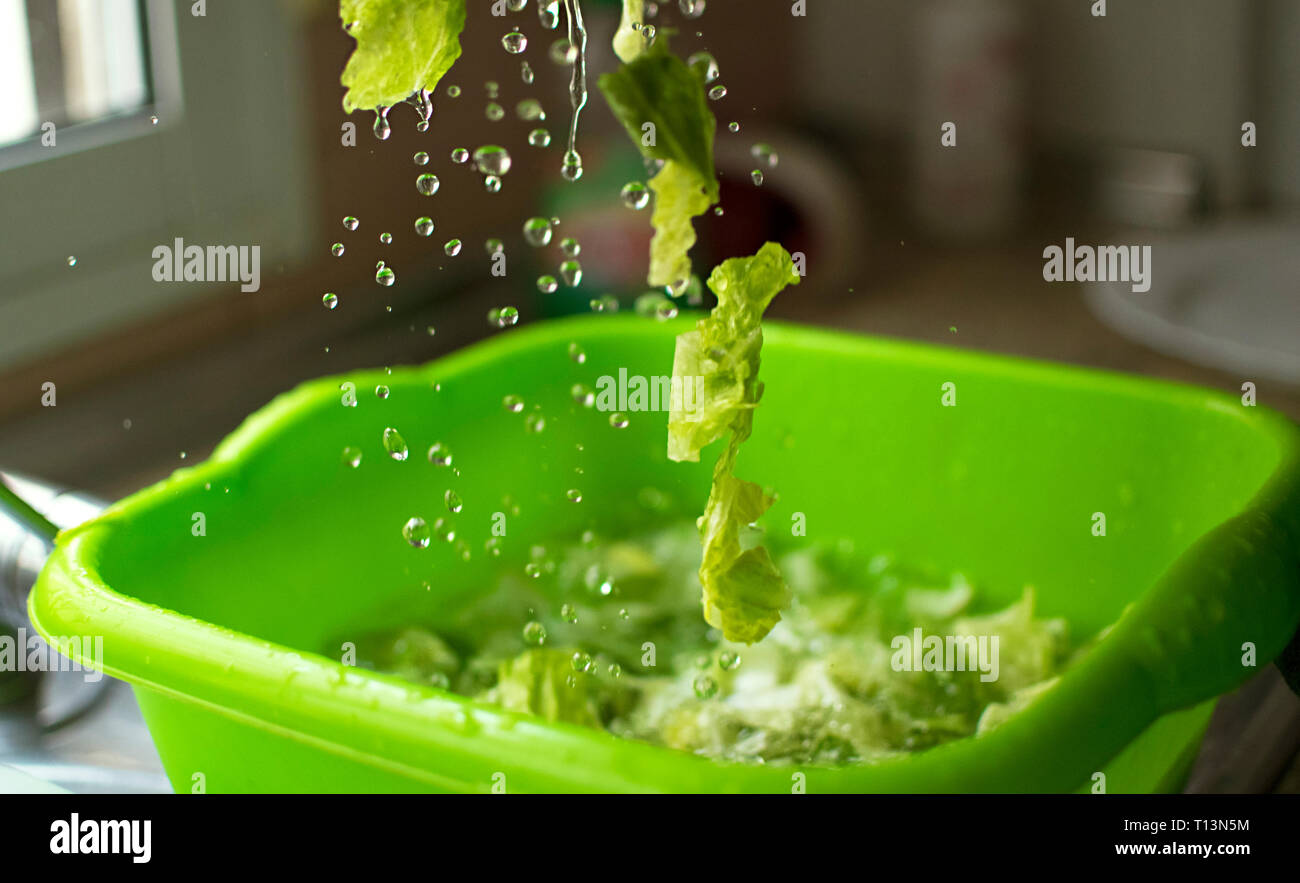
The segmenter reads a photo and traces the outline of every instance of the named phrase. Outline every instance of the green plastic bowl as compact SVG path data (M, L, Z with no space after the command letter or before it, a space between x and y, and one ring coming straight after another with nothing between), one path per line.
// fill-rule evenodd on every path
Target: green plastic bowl
M660 323L629 316L591 316L512 331L424 367L320 379L281 396L251 417L206 461L120 502L95 520L63 534L30 599L31 619L57 647L62 636L103 635L105 671L132 683L168 774L177 790L236 791L682 791L788 792L797 771L810 791L1052 791L1090 788L1101 771L1111 793L1179 788L1217 697L1252 675L1241 647L1254 644L1259 666L1279 654L1300 620L1300 444L1289 420L1215 392L1073 368L772 324L763 353L764 398L737 473L781 492L765 523L776 532L804 512L809 538L852 538L863 551L890 553L903 562L970 574L987 605L1007 605L1033 584L1043 615L1065 617L1079 639L1113 628L1036 703L985 735L867 766L792 769L723 763L522 715L340 664L322 653L343 635L413 623L436 625L463 598L489 590L500 567L521 567L532 544L571 542L590 526L606 537L637 532L656 520L695 518L707 497L711 464L672 464L665 457L666 413L633 413L627 429L613 429L606 414L575 404L569 387L607 374L666 374L683 321ZM466 501L455 528L475 553L467 563L445 542L418 551L399 535L411 514L434 520L451 485ZM540 406L546 428L535 434L501 404L508 393ZM494 512L508 509L517 502L498 560L483 552ZM385 455L383 428L397 427L412 451L406 463ZM455 469L431 466L423 454L434 441L451 446ZM639 500L645 487L664 492L669 511L652 515ZM348 445L364 451L357 469L341 462ZM356 407L342 406L344 381L356 383ZM955 383L956 406L940 404L945 383ZM1093 536L1095 512L1106 514L1106 536ZM568 357L570 341L585 348L585 365ZM576 483L584 502L564 500Z

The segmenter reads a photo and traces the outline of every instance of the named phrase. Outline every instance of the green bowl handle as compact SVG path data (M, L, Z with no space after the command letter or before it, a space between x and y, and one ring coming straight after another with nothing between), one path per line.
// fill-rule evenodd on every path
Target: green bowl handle
M1294 690L1300 680L1300 637L1300 509L1295 503L1300 475L1290 469L1262 491L1250 511L1225 522L1201 538L1174 563L1129 618L1122 619L1112 636L1127 643L1127 650L1149 677L1154 700L1162 713L1177 710L1233 690L1258 672L1257 666L1274 659Z

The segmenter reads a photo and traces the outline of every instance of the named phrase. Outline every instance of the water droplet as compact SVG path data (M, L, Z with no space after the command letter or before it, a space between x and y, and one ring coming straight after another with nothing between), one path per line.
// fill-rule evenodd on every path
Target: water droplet
M731 133L738 133L741 128L738 122L733 121L728 124L728 128Z
M548 275L543 275L537 278L536 284L539 291L545 294L550 294L555 292L558 288L558 282L554 276Z
M428 448L427 457L429 462L434 465L440 467L446 467L451 465L453 457L450 449L444 442L436 442Z
M418 151L413 156L414 163L418 166L423 166L427 164L429 160L429 154L424 151Z
M715 680L711 677L707 675L701 675L696 677L693 683L693 688L696 696L700 699L709 699L715 697L718 692L718 686Z
M642 27L641 32L647 47L651 46L655 39L657 32L655 25L647 24Z
M461 94L461 88L457 85L448 85L447 91L447 95L452 98L458 98Z
M564 621L570 624L578 622L578 611L573 605L566 603L561 606L560 613L560 618Z
M564 66L571 65L578 59L578 49L567 39L561 38L554 41L549 48L548 54L551 61L558 65Z
M592 407L595 402L595 392L585 384L579 383L571 386L571 396L575 402L584 407Z
M582 673L587 673L593 668L593 661L590 655L582 651L576 651L571 658L571 666L575 672Z
M428 237L435 229L435 225L431 218L425 216L416 219L414 226L417 234L423 237Z
M517 308L510 306L499 307L489 311L488 318L489 322L497 327L507 327L515 325L517 323L519 315Z
M159 122L159 118L155 115L151 115L149 119L151 125L156 126Z
M567 181L574 182L578 180L582 177L584 169L581 157L576 150L571 149L566 151L563 161L561 172L562 177Z
M375 275L375 281L381 285L387 287L391 287L395 281L395 272L386 266L380 266Z
M715 216L721 216L724 214L724 210L722 206L716 206L714 210Z
M751 146L751 155L760 165L770 169L777 167L779 160L779 156L769 143L757 143Z
M525 428L528 432L537 433L544 431L546 423L544 416L537 412L531 412L525 419Z
M526 121L542 121L546 119L546 114L541 104L537 99L529 98L518 102L516 106L516 113L519 119Z
M458 239L454 238L447 241L444 246L444 251L447 256L453 257L460 254L462 247L462 242Z
M490 255L494 255L504 251L504 244L501 239L493 237L485 240L485 250Z
M609 422L612 427L618 429L623 429L627 428L630 422L628 416L622 412L613 412L609 418Z
M619 303L616 297L611 294L604 294L597 298L593 298L589 303L590 309L594 312L606 312L613 313L618 311L619 307Z
M527 44L527 39L517 28L503 36L501 42L504 49L511 54L519 54L525 51Z
M561 241L560 246L561 250L566 256L574 258L578 257L581 252L581 246L577 239L570 237L566 237Z
M450 543L454 541L456 537L454 527L451 522L444 518L437 518L434 524L434 534L440 539L445 542Z
M742 659L738 653L731 651L725 651L719 655L719 665L722 670L727 671L732 671L739 667Z
M345 253L345 249L342 243L334 243L331 247L331 252L333 256L340 257Z
M468 160L470 155L468 150L465 148L456 148L451 151L450 157L453 162L459 164L463 164Z
M336 294L332 293L325 293L322 298L322 302L325 308L329 310L335 309L338 303L338 299Z
M422 89L406 98L405 102L415 108L418 117L417 130L421 132L427 131L433 111L431 94L428 90Z
M376 138L380 140L387 140L391 134L391 127L387 118L389 110L389 107L381 106L376 109L376 115L373 127L373 132Z
M646 185L640 182L629 182L621 189L620 198L625 207L635 210L642 210L648 205L651 194Z
M423 195L430 196L436 193L440 186L440 182L437 176L429 173L425 173L418 176L416 180L416 189Z
M547 633L545 627L539 622L535 621L531 621L524 625L522 635L525 643L532 646L543 646L547 638Z
M720 72L718 64L714 56L708 52L697 52L688 57L687 63L691 70L707 84L712 83L718 79Z
M525 574L532 579L536 579L541 576L543 571L541 566L535 562L530 562L525 565L524 570Z
M444 495L444 502L449 512L453 514L459 514L463 508L463 502L461 498L455 491L448 489Z
M579 364L585 363L587 357L585 352L579 344L575 342L571 342L568 347L568 355L571 360Z
M66 259L67 266L71 267L75 267L77 263L77 259L75 256L69 255Z
M705 0L679 0L679 8L684 16L691 19L699 18L704 13L706 5Z
M343 218L342 223L345 228L350 231L354 231L359 227L359 222L357 218L353 216L347 216Z
M536 128L531 131L528 136L528 142L531 146L539 148L545 148L549 146L551 142L551 137L549 131L544 128Z
M487 175L504 175L509 172L513 161L505 148L495 145L484 145L474 151L473 158L475 166L480 173Z
M524 401L520 396L511 394L503 397L503 407L508 411L514 413L521 413L525 405Z
M538 12L539 20L543 27L549 29L555 29L559 21L559 0L538 0Z
M375 393L378 398L385 401L390 395L390 387L380 384L375 387Z
M400 433L395 428L389 427L384 429L382 437L384 449L388 452L391 458L397 461L406 461L409 452L407 445Z
M724 85L719 84L712 87L708 93L708 97L712 100L718 100L726 96L727 90Z
M392 240L392 236L389 232L385 232L380 235L379 239L382 244L391 244Z
M485 108L485 115L488 120L494 122L499 121L504 118L505 113L504 109L499 103L493 102L489 102Z
M535 77L534 72L529 64L526 60L521 63L521 79L524 84L529 85L533 84Z
M664 295L658 292L648 292L636 298L635 309L638 315L663 321L675 318L678 311L676 305Z
M352 446L348 446L343 449L342 456L342 462L352 468L356 468L360 465L362 458L362 453L360 449Z
M523 235L526 242L535 247L544 247L550 243L553 233L552 224L548 219L541 217L534 217L527 220L523 227Z
M571 259L561 263L559 267L559 271L561 278L564 282L565 286L570 288L578 286L581 282L583 274L581 264L576 260Z
M761 186L764 182L764 173L759 169L755 169L751 171L751 178L755 186Z
M495 175L487 175L484 179L484 187L487 192L492 193L496 193L500 191L502 184L502 179Z
M431 538L429 527L423 519L418 517L411 517L402 528L402 534L409 544L416 548L423 549L429 546Z

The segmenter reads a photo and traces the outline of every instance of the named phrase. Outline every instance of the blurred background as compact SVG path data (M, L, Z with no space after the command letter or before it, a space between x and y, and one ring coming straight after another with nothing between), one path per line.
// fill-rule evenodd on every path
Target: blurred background
M339 77L353 44L328 0L0 0L0 462L0 466L114 499L166 475L186 458L201 458L250 412L303 379L363 367L423 362L494 333L487 310L514 304L522 321L590 310L591 299L612 293L626 310L643 290L650 216L621 205L620 188L647 172L595 88L595 76L617 64L610 47L619 3L585 0L592 93L578 136L587 173L575 184L558 175L569 119L567 65L550 51L563 32L543 29L534 7L496 19L491 0L471 0L461 58L434 94L432 126L421 134L413 108L395 107L388 141L371 135L372 114L344 115ZM686 19L672 0L645 7L678 54L711 53L728 94L714 103L722 213L698 220L697 271L774 239L807 255L807 283L773 303L774 318L1179 379L1237 394L1251 381L1262 404L1300 418L1300 4L1294 0L1127 0L1109 4L1078 0L808 0L802 17L785 1L709 0L701 18ZM1300 704L1268 673L1221 705L1193 789L1300 790ZM152 248L179 238L196 245L260 245L261 290L241 293L237 283L154 283ZM1043 281L1044 247L1078 243L1152 246L1152 289ZM543 295L533 280L557 269L559 251L526 246L520 227L530 215L559 218L556 235L582 242L583 282ZM496 194L451 151L505 145L515 162ZM523 56L507 55L499 39L516 24L530 42ZM487 239L503 240L509 274L492 277ZM442 187L430 198L413 187L417 173L436 173ZM374 282L379 259L398 274L392 288ZM82 741L97 758L113 753L100 735ZM550 146L530 146L529 131L547 128ZM436 226L426 239L412 225L425 214ZM57 406L42 405L46 383L55 384ZM123 723L125 746L140 735ZM957 146L940 143L947 123Z

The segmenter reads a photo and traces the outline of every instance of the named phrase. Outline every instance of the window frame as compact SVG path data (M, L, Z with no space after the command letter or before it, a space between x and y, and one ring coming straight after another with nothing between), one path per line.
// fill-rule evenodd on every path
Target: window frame
M168 311L222 288L220 283L169 284L152 281L153 247L182 238L189 244L261 245L262 268L300 264L313 240L311 171L306 161L303 113L297 95L302 74L292 13L283 2L208 4L205 16L193 16L189 0L144 0L145 44L153 103L136 112L57 128L55 147L41 146L41 132L0 150L0 370L37 359L43 354Z

